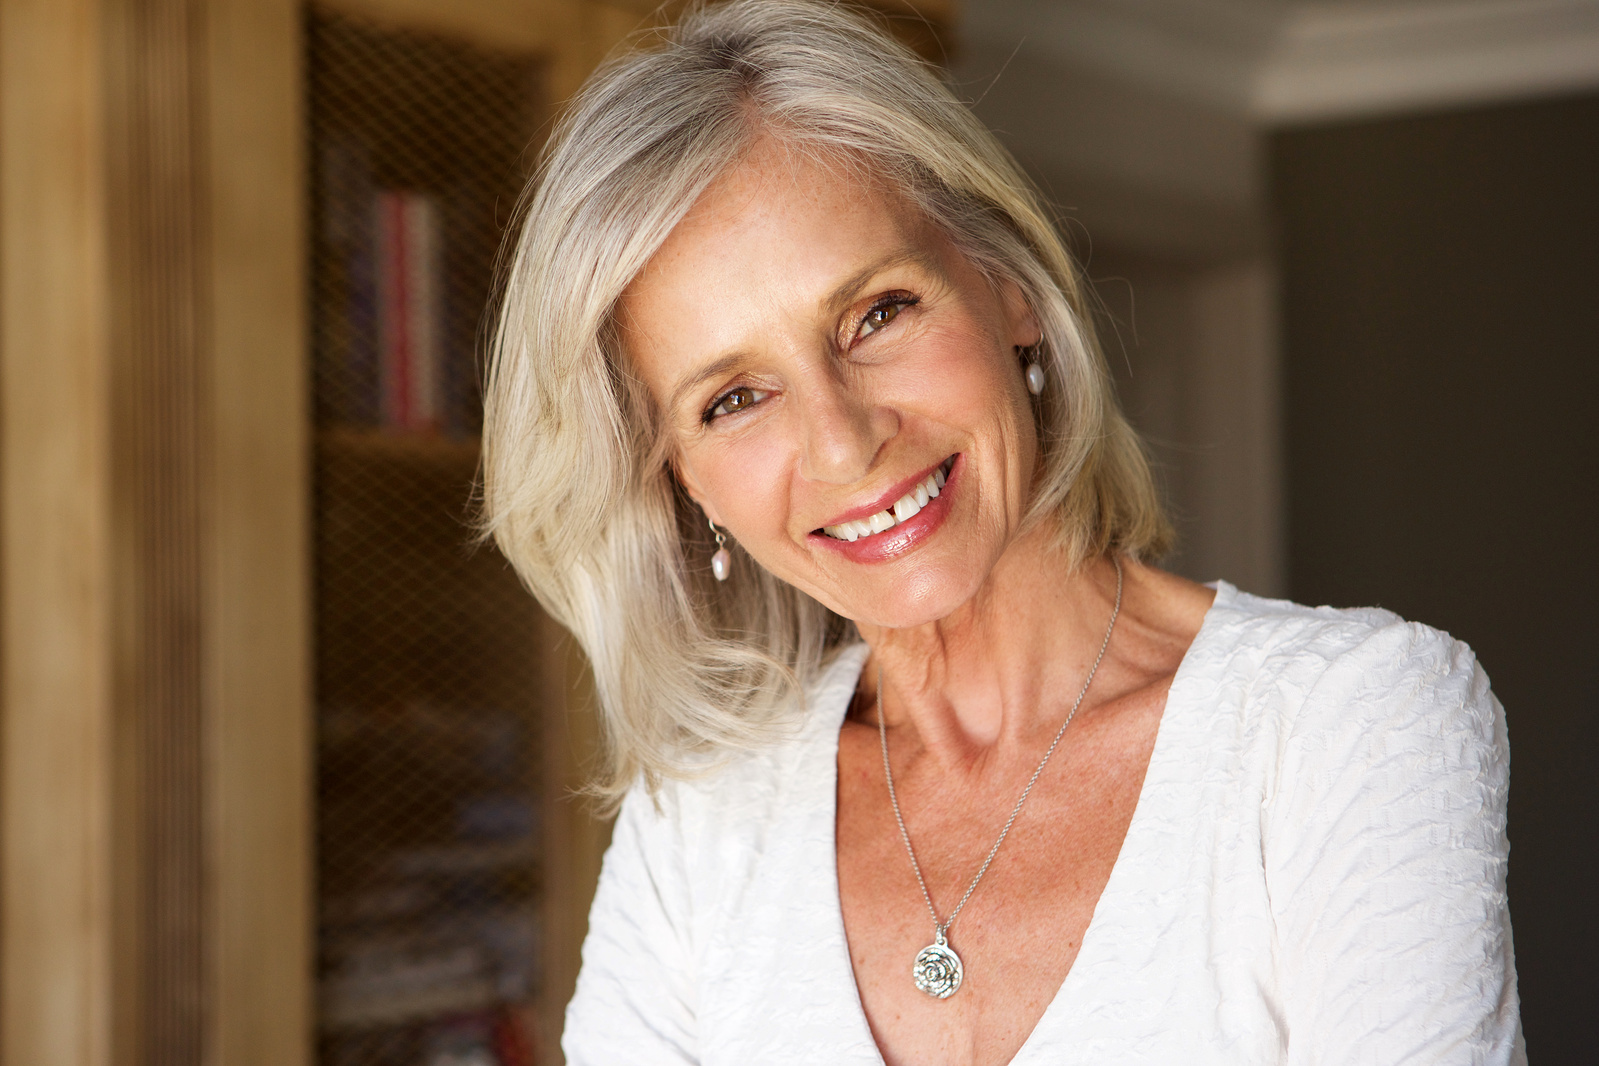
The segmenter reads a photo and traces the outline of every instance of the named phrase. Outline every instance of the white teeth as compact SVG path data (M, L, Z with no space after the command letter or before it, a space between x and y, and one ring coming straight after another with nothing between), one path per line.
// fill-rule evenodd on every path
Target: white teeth
M846 522L833 526L824 527L823 532L831 537L852 542L861 538L883 532L914 516L934 498L938 497L946 481L942 466L896 502L890 510L881 511L864 519Z

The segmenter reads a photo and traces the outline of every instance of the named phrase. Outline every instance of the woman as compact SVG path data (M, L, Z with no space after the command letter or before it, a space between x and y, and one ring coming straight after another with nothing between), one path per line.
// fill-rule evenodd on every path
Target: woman
M601 789L622 800L563 1041L569 1063L1346 1063L1519 1061L1519 1028L1505 891L1506 746L1502 713L1466 646L1380 611L1313 610L1187 582L1149 566L1169 538L1139 443L1116 408L1069 257L1035 194L1000 146L916 59L850 13L786 0L738 0L691 16L654 47L613 61L575 99L549 149L510 272L486 409L486 513L498 542L549 611L577 635L593 664L609 746Z

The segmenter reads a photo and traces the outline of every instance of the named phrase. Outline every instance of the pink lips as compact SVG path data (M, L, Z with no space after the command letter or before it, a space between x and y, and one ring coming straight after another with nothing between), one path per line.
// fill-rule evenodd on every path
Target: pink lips
M851 542L837 539L819 531L810 534L811 539L855 562L870 563L886 561L903 554L927 538L940 527L950 511L953 494L964 467L963 456L957 455L946 477L945 484L939 496L930 500L917 514L883 532ZM827 524L834 525L865 518L884 510L892 509L893 504L943 464L939 463L897 485L876 502L844 513Z
M906 479L887 492L874 503L862 506L852 510L823 524L823 527L839 525L845 522L869 518L872 514L891 509L896 502L925 480L947 460L942 460L918 474Z

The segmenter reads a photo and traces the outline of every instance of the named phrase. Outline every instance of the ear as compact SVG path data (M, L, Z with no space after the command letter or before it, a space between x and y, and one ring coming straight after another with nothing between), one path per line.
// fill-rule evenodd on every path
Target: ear
M712 504L708 501L690 467L679 458L673 458L670 463L671 471L690 497L704 512L709 520L718 525L724 524Z
M1008 340L1013 347L1028 348L1038 344L1043 338L1042 328L1032 307L1019 285L1013 280L1005 279L1000 282L1000 296L1008 330Z

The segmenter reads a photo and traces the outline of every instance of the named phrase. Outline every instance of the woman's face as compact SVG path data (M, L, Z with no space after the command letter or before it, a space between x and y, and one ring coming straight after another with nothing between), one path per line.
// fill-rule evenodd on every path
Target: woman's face
M1038 446L1017 348L1038 342L1041 330L1015 285L994 288L942 235L896 197L768 141L706 192L623 296L619 317L627 357L663 412L678 477L708 515L769 571L858 623L898 628L937 621L971 600L1018 529L1032 482ZM937 497L917 491L943 477Z

